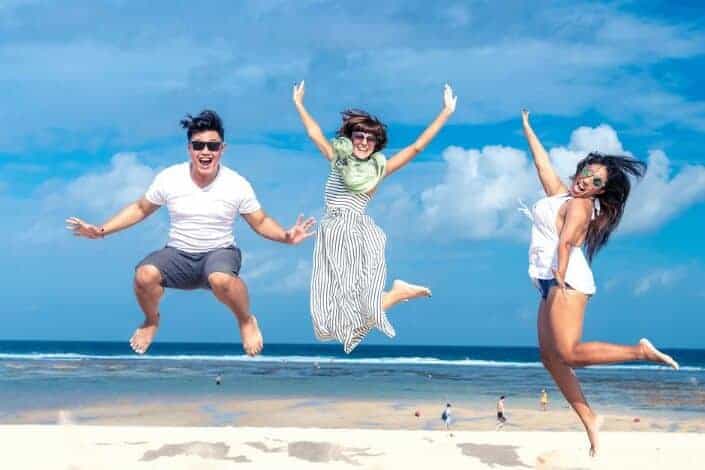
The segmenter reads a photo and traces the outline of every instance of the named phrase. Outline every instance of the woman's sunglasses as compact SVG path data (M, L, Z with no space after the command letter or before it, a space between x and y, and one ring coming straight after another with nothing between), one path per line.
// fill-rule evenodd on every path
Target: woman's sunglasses
M365 142L373 145L377 143L377 137L373 134L357 131L356 132L352 132L351 136L353 142L357 143L361 142Z
M222 147L223 142L211 141L207 142L199 141L191 141L192 148L196 151L202 151L207 146L208 150L214 152L219 151Z
M587 167L585 167L579 172L579 176L582 178L592 177L592 184L595 188L599 189L603 187L605 183L601 177L595 176L593 172Z

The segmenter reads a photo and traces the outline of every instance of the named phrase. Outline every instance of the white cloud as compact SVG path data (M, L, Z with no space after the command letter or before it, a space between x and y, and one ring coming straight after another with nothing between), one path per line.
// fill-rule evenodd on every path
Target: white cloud
M428 113L435 108L438 101L432 91L442 83L450 80L461 99L455 118L456 122L474 123L502 121L514 117L522 106L527 106L554 115L573 115L591 110L598 109L624 122L652 128L674 123L700 130L705 129L705 102L685 98L667 89L663 82L642 73L624 71L630 66L655 63L674 57L702 52L703 46L692 42L690 38L664 39L665 43L673 45L673 50L666 48L663 53L646 53L631 43L592 43L575 40L534 38L529 36L458 47L432 48L405 47L368 51L357 51L347 54L350 69L369 67L368 79L359 83L365 94L372 94L374 89L394 112L394 118L417 123L421 116L416 110Z
M566 180L574 174L577 163L589 153L595 151L609 154L624 155L632 155L624 150L615 130L607 124L602 124L594 128L582 126L574 130L571 134L571 138L567 147L554 147L549 150L549 154L556 170L562 178Z
M423 191L421 195L423 218L431 230L446 226L445 234L453 238L470 239L512 238L528 236L528 224L517 212L518 198L530 203L542 196L535 170L526 152L511 147L487 146L480 150L449 147L443 153L446 166L442 182ZM705 165L684 166L677 174L670 176L670 162L662 151L652 151L649 155L649 169L643 181L637 183L629 201L622 230L629 232L655 229L678 213L705 198ZM572 132L569 144L549 149L550 158L560 175L565 179L574 173L577 162L592 150L606 153L627 154L613 128L605 124L594 128L581 127Z
M132 153L120 153L113 156L109 168L105 171L85 174L68 183L65 189L49 198L64 205L80 207L92 213L101 214L112 212L137 199L144 193L156 174L156 170L140 163L136 155Z
M62 90L78 87L87 93L86 97L100 96L103 102L114 103L128 92L149 93L182 91L196 85L193 72L216 67L220 73L223 65L232 65L231 69L240 80L252 75L253 65L232 63L235 52L222 38L214 40L207 45L192 42L182 36L173 36L169 40L128 45L101 41L95 38L49 42L31 41L16 41L11 44L5 43L0 46L0 57L8 65L0 71L0 78L9 82L21 83L31 77L31 86L39 88L39 92L52 92L58 96ZM111 88L103 89L106 78L111 80ZM76 96L67 97L55 96L56 99L76 99ZM85 100L84 105L96 105ZM44 85L55 87L47 90ZM68 112L73 110L65 109L60 111ZM50 70L51 74L41 73Z
M685 278L688 270L685 266L675 267L655 270L650 272L638 280L635 284L633 292L637 297L645 294L654 288L671 286L682 279Z
M79 134L76 145L84 145L88 138L141 141L170 135L176 129L174 116L204 105L218 107L232 127L257 134L301 128L289 98L291 82L304 78L309 79L312 103L327 120L336 118L334 111L345 106L375 106L384 110L387 121L419 124L439 107L442 83L452 81L461 99L455 123L499 122L515 116L522 105L541 110L545 113L566 116L597 110L639 128L672 124L705 130L705 102L673 85L698 65L687 62L705 53L703 28L630 14L616 6L574 1L569 7L537 1L538 14L529 21L520 9L507 9L494 2L448 2L431 5L418 1L379 2L375 5L374 48L350 48L350 38L371 28L368 9L343 2L236 2L220 11L228 26L218 29L206 43L190 23L187 11L175 6L167 12L146 10L125 15L121 2L75 3L70 7L43 2L39 5L5 9L18 13L19 24L3 31L0 78L9 90L0 117L15 122L11 132L0 132L0 145L17 153L28 148L66 146L68 134ZM664 81L657 66L678 59L680 67L668 68L669 79ZM90 6L91 22L79 12ZM138 24L139 34L129 33Z
M535 199L538 194L538 190L534 175L524 152L513 148L500 146L487 146L480 150L472 149L466 150L459 147L450 147L443 152L443 157L447 164L444 180L441 184L423 191L421 198L423 206L423 220L427 222L427 228L431 230L446 226L451 222L446 233L457 233L460 238L483 239L505 236L515 237L525 230L524 218L517 212L518 199Z
M291 80L287 78L286 94L272 93L271 84L285 77L304 77L308 68L307 55L265 54L249 54L246 59L222 37L215 38L206 45L182 36L171 36L168 40L128 45L101 41L94 38L82 40L63 40L52 42L25 41L5 42L0 46L0 59L6 66L0 69L0 81L14 84L13 93L8 95L6 106L0 109L0 118L19 116L14 134L0 131L0 143L7 152L19 152L26 148L61 149L65 151L76 146L83 149L109 141L132 145L145 139L172 135L178 128L178 120L192 106L217 108L226 118L230 108L238 110L228 122L269 131L273 114L266 110L278 107L289 110L288 87ZM242 112L242 99L247 101L247 113Z
M649 168L643 180L633 188L633 192L625 210L624 220L620 229L626 232L636 232L652 230L660 226L685 209L705 199L705 165L687 165L681 168L679 172L675 173L668 158L662 150L652 150L649 154L648 162Z
M94 218L105 219L120 208L137 199L143 194L155 175L156 170L139 162L137 155L130 153L118 153L112 157L109 167L94 172L90 172L69 181L48 181L37 196L38 210L35 216L30 220L26 229L18 233L17 238L23 241L35 243L47 243L66 236L62 221L69 216L78 216L96 224Z

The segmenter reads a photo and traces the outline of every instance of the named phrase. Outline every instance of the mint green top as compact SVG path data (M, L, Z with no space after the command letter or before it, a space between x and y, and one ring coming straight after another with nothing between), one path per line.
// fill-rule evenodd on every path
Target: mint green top
M334 156L331 161L331 165L339 171L346 187L353 193L366 193L371 190L384 178L386 166L386 158L381 152L375 152L367 159L360 159L354 156L352 142L346 137L337 137L330 142L334 151Z

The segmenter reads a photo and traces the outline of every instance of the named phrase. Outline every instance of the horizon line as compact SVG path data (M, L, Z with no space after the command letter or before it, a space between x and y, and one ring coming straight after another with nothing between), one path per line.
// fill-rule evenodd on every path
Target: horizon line
M362 344L358 347L380 347L384 348L403 347L428 347L451 348L461 347L474 348L527 348L538 349L538 345L503 345L437 344ZM128 343L123 340L86 340L64 339L0 339L0 343L7 342L52 342L59 343L63 342L88 343ZM153 345L161 344L214 345L240 345L243 343L237 342L195 341L161 341L153 343ZM332 347L337 345L337 343L331 342L270 342L266 345L279 346L311 346ZM705 347L698 348L694 347L672 346L666 346L661 349L671 349L701 351L705 351Z

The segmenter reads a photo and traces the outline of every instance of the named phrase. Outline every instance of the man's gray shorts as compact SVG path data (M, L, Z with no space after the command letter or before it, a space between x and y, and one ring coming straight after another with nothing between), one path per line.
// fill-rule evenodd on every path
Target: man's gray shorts
M139 263L135 269L145 265L153 265L160 271L162 279L161 285L166 288L187 289L210 288L208 277L211 273L220 272L238 276L241 265L241 252L239 248L233 246L202 253L189 253L168 246L150 254Z

